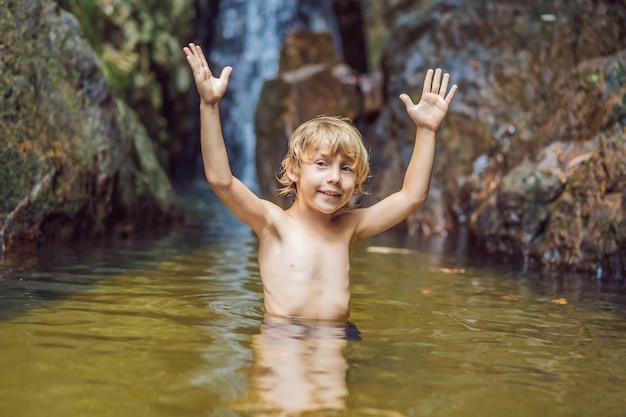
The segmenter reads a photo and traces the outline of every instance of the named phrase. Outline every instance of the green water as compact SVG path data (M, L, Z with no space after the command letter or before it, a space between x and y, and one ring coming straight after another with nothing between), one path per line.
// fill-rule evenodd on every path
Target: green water
M361 341L336 338L338 329L329 326L263 325L262 291L256 266L256 243L252 234L223 210L206 189L200 188L201 201L191 200L194 211L189 224L162 235L112 243L48 249L36 257L1 259L0 264L0 416L118 416L499 416L626 416L626 295L622 281L599 281L589 276L526 273L513 267L492 265L450 244L422 246L413 240L386 235L357 247L352 260L352 322L359 328ZM385 254L378 246L405 249Z

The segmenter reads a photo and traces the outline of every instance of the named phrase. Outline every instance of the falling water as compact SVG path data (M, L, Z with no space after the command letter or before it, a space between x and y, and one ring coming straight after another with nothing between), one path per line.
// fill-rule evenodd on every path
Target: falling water
M257 180L255 159L256 139L254 128L254 115L260 92L264 82L277 76L282 38L294 28L308 28L315 31L330 31L333 35L337 49L341 51L341 41L336 20L330 0L265 0L261 2L245 0L222 0L220 4L209 59L215 73L219 73L224 66L229 65L234 68L229 84L228 92L221 105L223 132L231 160L232 171L245 183L253 188L257 188Z

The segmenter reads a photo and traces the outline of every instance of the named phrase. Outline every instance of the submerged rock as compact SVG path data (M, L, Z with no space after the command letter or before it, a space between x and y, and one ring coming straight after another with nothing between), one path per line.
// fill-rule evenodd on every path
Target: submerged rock
M86 40L74 16L58 8L55 2L47 0L12 1L0 0L0 35L2 39L0 69L0 198L0 245L4 251L20 243L36 244L43 241L102 236L114 233L127 234L139 229L155 226L176 219L180 214L170 183L155 156L154 147L134 111L118 98L104 77L100 61Z

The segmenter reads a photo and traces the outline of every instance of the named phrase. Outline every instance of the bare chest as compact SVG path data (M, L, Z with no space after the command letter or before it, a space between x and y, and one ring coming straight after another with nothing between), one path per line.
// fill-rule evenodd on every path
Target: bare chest
M294 279L314 281L332 277L345 276L349 273L349 239L339 235L294 234L279 242L270 242L259 251L259 262L262 269L271 269L274 275L286 275Z

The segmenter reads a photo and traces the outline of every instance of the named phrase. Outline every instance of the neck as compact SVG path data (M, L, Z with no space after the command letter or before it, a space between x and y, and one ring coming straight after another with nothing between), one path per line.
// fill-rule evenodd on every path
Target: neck
M304 204L300 204L299 200L296 198L293 204L286 211L287 214L293 217L297 216L298 218L305 219L311 224L326 225L330 224L335 218L341 214L341 209L329 214L314 210Z

